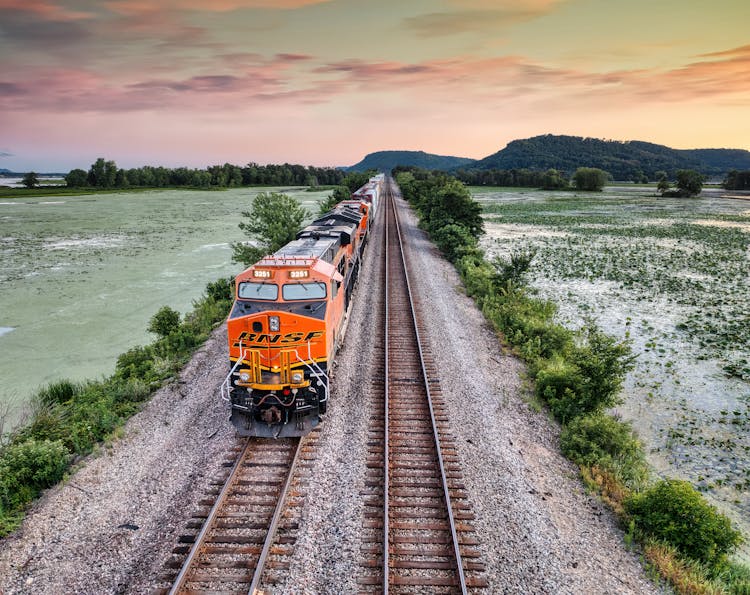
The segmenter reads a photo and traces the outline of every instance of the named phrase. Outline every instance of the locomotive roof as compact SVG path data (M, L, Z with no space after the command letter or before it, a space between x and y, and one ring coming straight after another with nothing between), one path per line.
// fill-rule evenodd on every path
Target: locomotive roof
M331 263L335 254L340 241L340 237L304 237L290 242L271 255L275 258L320 258Z

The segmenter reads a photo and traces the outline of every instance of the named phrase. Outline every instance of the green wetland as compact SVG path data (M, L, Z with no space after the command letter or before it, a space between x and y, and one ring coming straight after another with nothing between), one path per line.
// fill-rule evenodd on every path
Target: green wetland
M283 191L297 198L312 213L328 192L306 192L302 189L237 188L224 191L171 190L53 197L45 196L0 197L0 379L0 421L5 417L6 429L21 418L25 401L41 386L64 377L74 380L95 379L112 373L117 356L135 345L148 343L154 338L145 330L150 317L164 304L184 313L203 292L207 282L239 272L240 266L232 262L229 243L245 239L238 227L241 212L249 208L256 193L268 190Z
M727 195L717 189L706 189L698 199L663 199L653 195L653 188L611 186L596 194L508 189L472 188L474 197L484 208L487 233L482 245L489 254L507 255L516 250L535 250L530 282L535 292L558 305L559 319L566 326L577 327L590 317L609 334L630 339L638 357L635 370L628 375L623 395L625 402L615 412L632 423L648 448L650 461L660 474L690 479L750 534L750 344L750 195Z

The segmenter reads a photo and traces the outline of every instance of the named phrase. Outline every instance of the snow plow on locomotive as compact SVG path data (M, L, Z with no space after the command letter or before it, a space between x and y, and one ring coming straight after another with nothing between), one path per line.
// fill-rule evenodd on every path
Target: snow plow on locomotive
M342 337L345 320L360 267L363 251L385 181L382 174L371 179L367 184L299 232L296 239L248 268L235 278L235 299L227 322L229 349L230 371L222 386L222 397L231 403L231 420L240 436L284 437L305 435L318 425L327 408L329 395L329 371Z

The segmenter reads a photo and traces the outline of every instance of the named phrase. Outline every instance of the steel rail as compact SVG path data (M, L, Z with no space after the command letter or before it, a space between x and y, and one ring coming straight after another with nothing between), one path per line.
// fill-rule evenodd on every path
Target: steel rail
M389 233L388 217L384 216L385 242L384 250L385 258L384 270L385 274L384 292L385 296L384 305L385 312L384 321L384 343L385 347L384 366L385 385L384 390L384 517L383 526L384 530L383 549L383 595L388 595L389 589L389 510L389 404L389 338L388 321L389 303L388 294L389 286L388 275L389 257L388 253L389 243ZM387 181L388 195L392 197L391 182Z
M185 585L189 580L189 576L195 562L202 551L206 534L211 530L218 515L223 507L249 449L253 439L248 439L242 451L232 467L229 475L205 520L184 563L170 590L168 595L175 595L185 591ZM286 480L280 493L269 525L261 552L256 562L252 580L248 591L249 595L255 593L260 583L267 558L270 552L283 511L284 506L301 450L302 439L298 439L294 454Z
M395 224L402 263L404 268L410 308L414 325L419 356L430 414L437 453L445 501L447 509L460 587L463 595L468 595L467 586L458 539L455 522L440 443L440 439L435 417L433 404L424 358L422 342L417 324L417 318L409 276L409 269L406 262L403 240L398 219L395 201L392 192L390 198L394 214Z
M280 494L268 531L261 553L257 561L252 581L248 591L249 595L253 595L260 584L266 561L274 540L279 521L283 511L286 498L289 491L299 456L302 449L302 439L300 438L298 442L285 484Z
M218 496L193 544L193 545L184 563L169 592L169 595L175 595L183 589L186 578L192 566L193 562L198 555L202 547L205 534L209 531L218 512L220 510L233 482L234 477L250 446L250 439L247 439L242 451L236 460L231 470L228 478Z

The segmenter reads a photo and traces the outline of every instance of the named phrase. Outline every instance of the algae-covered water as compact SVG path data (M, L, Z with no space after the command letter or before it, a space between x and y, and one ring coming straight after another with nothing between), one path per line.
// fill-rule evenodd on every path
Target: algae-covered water
M660 474L686 478L712 498L750 534L750 324L750 195L728 195L717 189L708 189L698 199L664 199L655 196L653 188L611 187L597 194L473 188L473 194L485 209L487 234L482 243L489 254L509 255L513 250L536 250L529 279L532 288L558 305L560 322L576 329L590 316L607 332L630 342L638 357L635 370L628 375L623 392L624 402L615 412L632 423L647 446L650 461Z
M238 225L242 211L251 207L253 197L262 191L282 191L297 198L311 213L317 211L317 203L329 192L306 192L302 189L266 188L245 188L222 191L197 191L175 190L51 197L1 198L0 203L0 412L12 408L5 422L18 420L24 405L39 386L63 378L78 380L97 378L112 373L117 355L138 344L145 344L153 339L146 330L149 318L164 304L184 313L191 309L191 302L200 296L209 281L238 272L242 267L232 262L229 243L246 239Z

